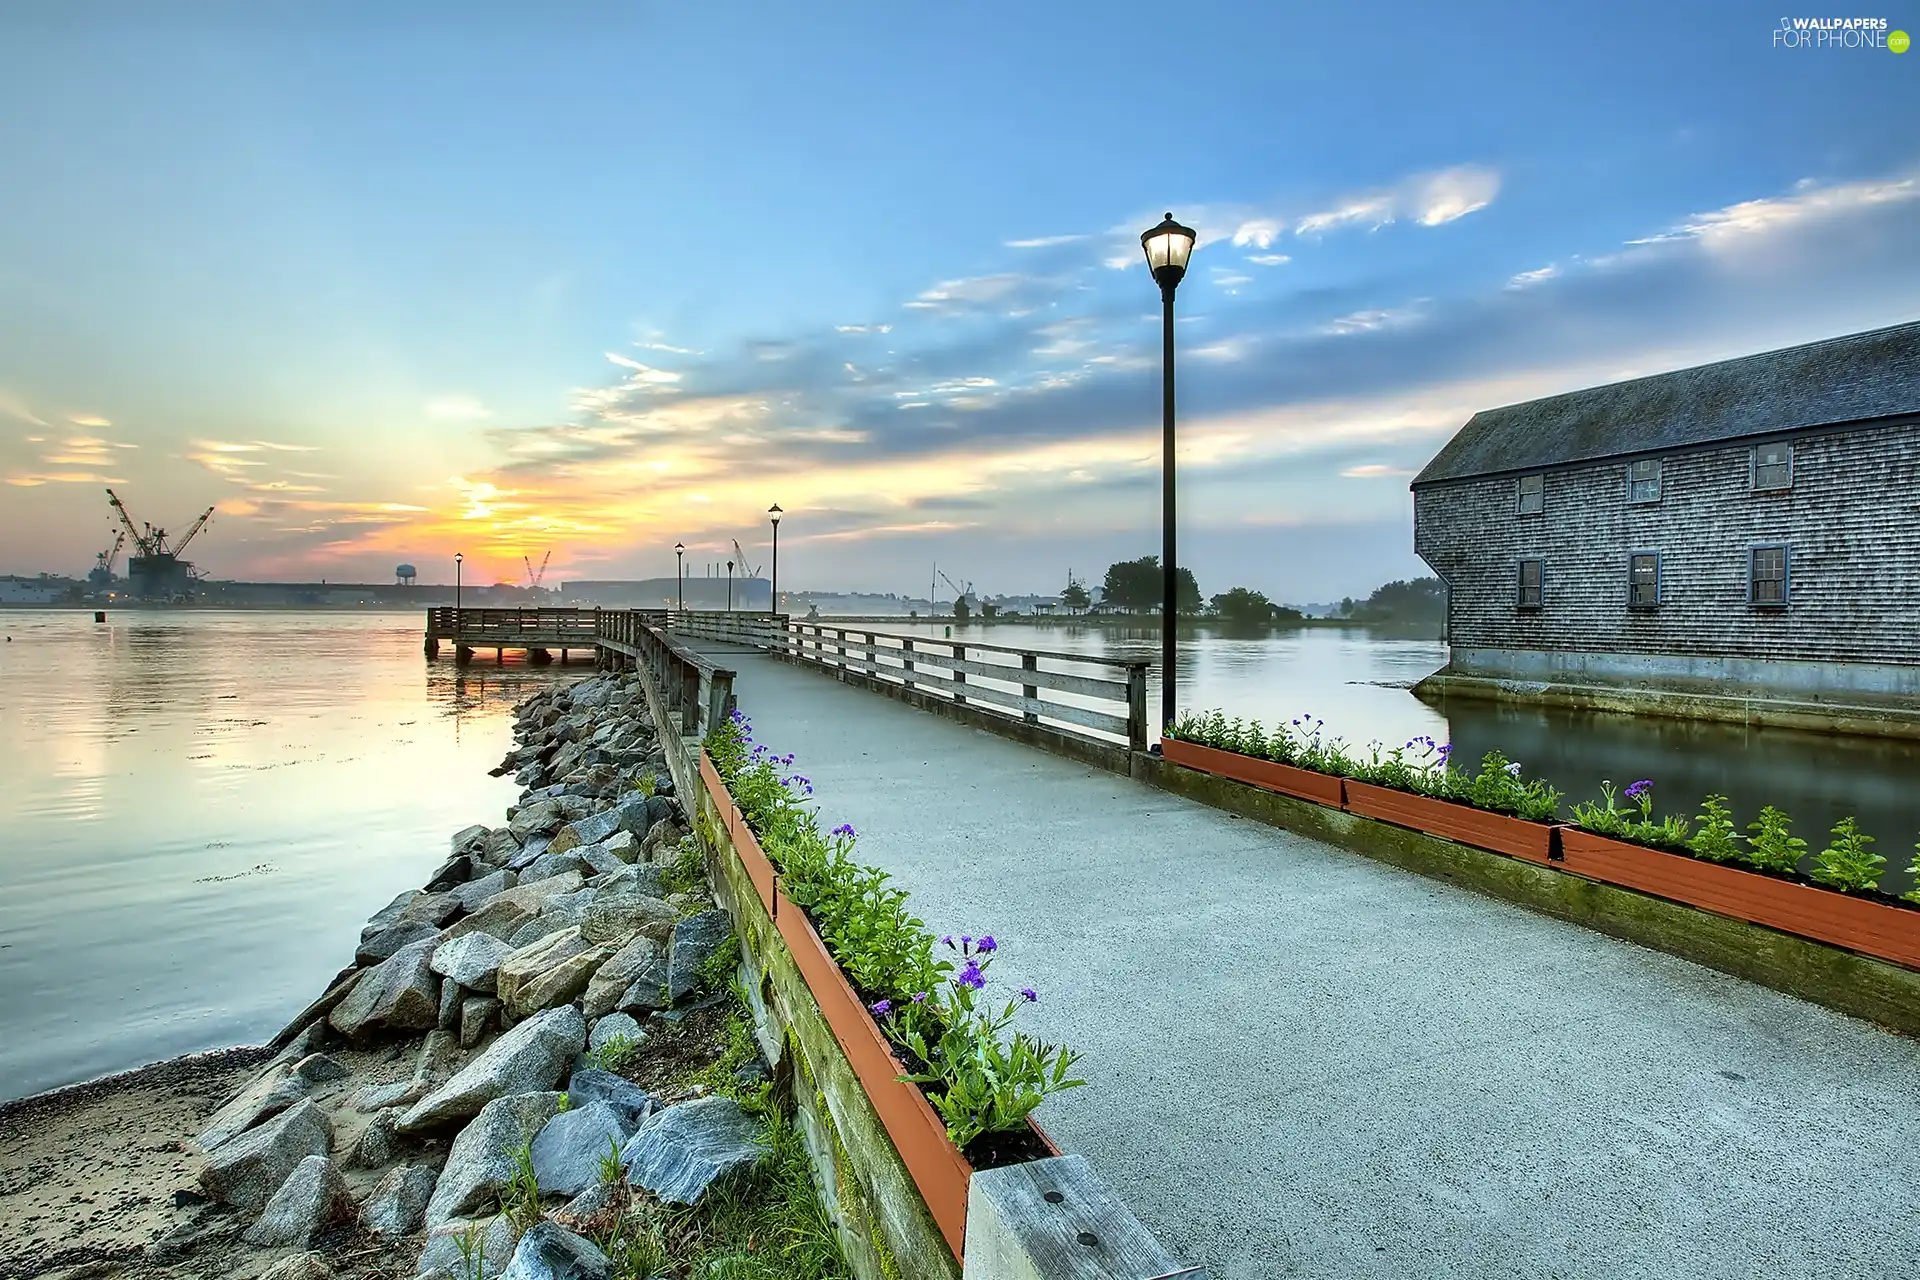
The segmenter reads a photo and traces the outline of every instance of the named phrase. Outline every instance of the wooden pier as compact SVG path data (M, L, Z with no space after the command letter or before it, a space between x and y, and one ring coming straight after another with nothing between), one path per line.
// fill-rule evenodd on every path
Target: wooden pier
M535 665L550 664L557 649L564 663L570 651L583 650L597 653L596 628L600 610L572 608L471 608L439 607L428 609L424 645L426 657L437 658L442 642L453 644L456 664L469 664L476 649L492 649L498 664L507 650L522 650Z

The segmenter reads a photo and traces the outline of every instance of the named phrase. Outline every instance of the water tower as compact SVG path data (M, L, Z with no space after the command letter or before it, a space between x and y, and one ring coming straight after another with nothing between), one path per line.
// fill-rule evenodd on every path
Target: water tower
M395 570L397 584L408 588L414 585L417 574L416 568L412 564L402 563L397 566Z

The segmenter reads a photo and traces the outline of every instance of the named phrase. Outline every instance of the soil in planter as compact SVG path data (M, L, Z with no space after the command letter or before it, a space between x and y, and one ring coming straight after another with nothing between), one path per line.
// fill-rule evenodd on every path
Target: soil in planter
M981 1135L963 1149L963 1154L976 1171L1051 1157L1053 1153L1032 1129L1024 1126L1016 1130L992 1132Z

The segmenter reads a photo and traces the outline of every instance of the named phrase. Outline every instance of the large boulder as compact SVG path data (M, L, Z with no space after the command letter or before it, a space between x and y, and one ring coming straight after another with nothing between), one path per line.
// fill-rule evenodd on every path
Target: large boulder
M561 825L561 811L556 801L542 800L520 807L510 819L507 827L511 834L524 845L532 836L550 834Z
M525 880L532 882L555 877L571 872L578 873L583 878L593 871L591 864L580 855L576 848L556 853L551 847L545 853L526 866L521 874Z
M438 1023L439 980L429 965L437 940L430 938L406 945L375 967L366 971L344 999L329 1014L330 1025L352 1039L362 1040L378 1034L430 1030Z
M613 1012L595 1019L590 1028L587 1049L588 1054L596 1053L609 1044L621 1040L634 1047L644 1042L645 1032L631 1015L621 1012Z
M311 1156L328 1156L332 1145L332 1126L325 1113L310 1100L303 1100L277 1116L226 1141L213 1151L200 1175L200 1186L211 1198L246 1209L260 1209L302 1161Z
M495 1099L553 1089L575 1055L582 1051L586 1036L584 1019L576 1007L567 1005L531 1017L513 1027L440 1088L418 1101L396 1125L400 1133L414 1133L474 1115Z
M597 883L595 887L598 894L632 893L647 897L665 899L667 891L664 883L665 873L663 867L641 864L626 866ZM632 846L637 854L638 841Z
M732 932L731 918L724 910L711 910L683 918L673 926L668 965L668 995L676 1002L694 991L699 983L701 967L719 950Z
M423 896L423 891L416 889L409 889L399 894L386 906L372 916L363 930L361 936L363 940L381 931L399 919L406 908L414 899Z
M656 1113L646 1121L621 1150L629 1181L652 1192L663 1201L695 1205L715 1179L731 1171L754 1166L768 1155L769 1148L760 1141L763 1126L747 1114L730 1097L712 1096L685 1102Z
M534 1225L522 1236L509 1266L501 1275L501 1280L606 1280L610 1273L611 1263L606 1254L589 1240L548 1220Z
M589 950L592 945L583 938L577 928L562 928L542 935L539 939L513 951L499 966L496 975L496 992L511 1015L522 1016L517 1000L521 988L533 982L560 964Z
M507 940L538 913L501 894L490 900L475 911L449 926L438 935L442 943L472 934L483 933L503 941Z
M584 885L584 876L576 870L546 877L522 876L516 887L497 895L486 904L509 902L532 914L543 912L554 897L579 891Z
M490 833L478 851L483 858L489 865L502 866L520 851L521 843L509 830L503 828Z
M600 1180L602 1161L619 1150L633 1131L612 1105L598 1100L581 1106L569 1089L570 1109L553 1117L533 1140L531 1151L533 1167L541 1193L572 1196Z
M626 864L634 863L639 853L639 839L630 831L618 831L605 840L598 843L595 847L602 849Z
M474 849L483 845L491 834L490 830L485 826L476 824L463 829L452 836L450 840L450 852L454 855L469 853Z
M579 847L574 853L587 870L587 874L603 876L617 873L629 864L608 849L607 844L593 844Z
M624 876L616 883L599 889L584 910L580 925L582 935L590 942L626 941L638 932L665 942L673 933L678 915L674 908L660 898L645 892L647 886Z
M642 934L631 939L601 965L586 988L583 1004L587 1018L601 1018L618 1008L629 1007L623 1001L628 991L639 981L643 987L650 981L654 1001L645 1008L661 1007L657 993L667 984L666 949L653 939Z
M530 1016L534 1012L569 1004L583 993L597 970L618 949L612 944L599 944L573 955L518 986L510 998L503 998L504 1007L511 1016L518 1018Z
M477 1219L452 1218L432 1228L426 1245L416 1266L416 1276L442 1276L471 1280L477 1269L465 1262L466 1252L471 1252L480 1273L488 1277L498 1277L510 1263L519 1239L518 1230L505 1214Z
M403 947L422 940L433 938L439 931L439 926L422 919L411 919L402 917L363 938L356 948L355 963L362 965L376 965L389 958Z
M628 1134L634 1133L653 1110L654 1100L646 1090L620 1076L593 1066L581 1066L576 1068L569 1080L566 1093L572 1106L578 1107L602 1102L612 1107Z
M534 1138L547 1121L560 1112L566 1095L556 1092L529 1092L495 1099L484 1106L454 1140L425 1215L429 1229L490 1202L512 1178L516 1170L515 1152Z
M346 1189L339 1173L330 1159L321 1155L310 1155L301 1160L270 1199L256 1223L245 1232L244 1239L250 1244L261 1247L292 1246L304 1250L317 1232L334 1218L346 1197Z
M278 1063L270 1067L214 1113L195 1140L202 1150L210 1152L260 1121L283 1112L307 1096L311 1083L297 1072L292 1063Z
M471 912L500 893L517 886L519 877L513 871L502 868L479 876L449 891L464 911Z
M482 993L492 993L496 987L496 980L501 964L514 953L504 941L484 932L473 932L446 941L437 948L430 963L433 971L469 990Z
M420 1227L438 1181L438 1171L427 1165L403 1165L391 1169L371 1191L359 1214L360 1225L372 1234L391 1237L410 1235Z

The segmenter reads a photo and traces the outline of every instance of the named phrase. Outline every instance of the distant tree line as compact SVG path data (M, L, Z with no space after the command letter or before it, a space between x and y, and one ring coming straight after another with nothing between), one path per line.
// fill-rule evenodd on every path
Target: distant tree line
M1133 614L1159 613L1164 588L1160 559L1155 555L1109 565L1096 595L1080 582L1071 580L1061 593L1061 606L1073 614L1096 611ZM1334 608L1334 618L1365 624L1437 625L1445 618L1445 586L1435 577L1385 583L1362 602L1347 596ZM1234 626L1296 625L1307 621L1307 615L1298 608L1274 602L1259 591L1239 585L1204 601L1192 571L1181 567L1176 578L1177 612L1184 616L1212 618Z

